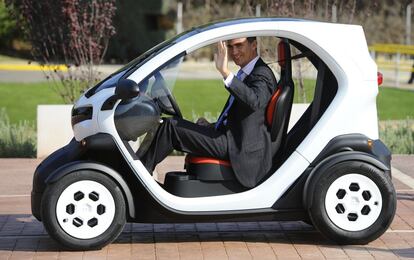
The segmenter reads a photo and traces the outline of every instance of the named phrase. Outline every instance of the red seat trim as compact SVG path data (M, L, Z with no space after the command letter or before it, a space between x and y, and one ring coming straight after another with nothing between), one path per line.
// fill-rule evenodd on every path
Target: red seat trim
M266 121L268 125L268 126L272 126L274 112L276 107L276 103L279 97L281 92L281 88L279 86L276 91L272 96L267 108L266 115Z
M199 157L187 156L186 159L186 163L197 164L217 164L225 166L231 167L231 165L229 161L222 160L213 158L205 157Z

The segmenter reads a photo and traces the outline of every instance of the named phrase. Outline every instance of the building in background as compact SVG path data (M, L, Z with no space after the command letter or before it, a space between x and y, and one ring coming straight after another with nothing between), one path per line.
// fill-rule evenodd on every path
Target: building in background
M118 0L116 14L114 20L114 25L116 29L116 34L110 40L106 57L107 62L116 63L126 63L167 38L168 34L174 29L176 13L174 5L175 1L165 0Z

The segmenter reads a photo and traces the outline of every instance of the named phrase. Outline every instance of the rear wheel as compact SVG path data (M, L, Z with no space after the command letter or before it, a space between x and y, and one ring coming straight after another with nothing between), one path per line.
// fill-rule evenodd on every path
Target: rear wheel
M313 223L318 230L329 238L343 244L365 244L377 238L385 232L393 220L396 208L396 195L389 175L374 166L364 162L349 161L334 165L320 172L311 180L314 184L313 193L313 197L309 211L309 215Z
M122 192L113 180L103 174L93 171L85 170L71 173L60 179L56 182L48 186L42 198L42 220L48 233L56 240L65 246L75 249L79 249L83 250L100 248L113 241L121 232L125 224L125 203Z

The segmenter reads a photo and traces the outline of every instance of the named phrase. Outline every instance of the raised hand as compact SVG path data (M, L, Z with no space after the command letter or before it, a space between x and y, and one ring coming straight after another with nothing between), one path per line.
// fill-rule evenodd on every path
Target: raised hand
M227 47L225 43L226 42L220 41L217 44L217 52L214 56L216 69L221 73L224 79L226 79L230 73L229 69L228 68L228 62Z

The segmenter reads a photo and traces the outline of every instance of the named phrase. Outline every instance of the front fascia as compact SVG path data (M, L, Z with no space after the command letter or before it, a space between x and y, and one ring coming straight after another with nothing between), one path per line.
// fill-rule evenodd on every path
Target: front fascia
M101 132L110 133L115 139L119 148L139 179L152 195L157 200L165 207L184 212L204 212L261 209L270 208L307 168L312 157L316 156L331 139L343 132L339 129L331 129L332 122L323 124L332 130L323 131L323 135L314 133L312 138L307 137L305 142L310 143L315 138L322 138L316 149L311 149L310 155L304 148L302 151L294 152L276 172L262 184L248 191L235 194L218 196L195 198L185 198L175 196L167 192L158 185L139 160L134 160L123 144L115 128L113 117L113 111L101 111L99 120ZM128 77L138 83L153 71L161 66L166 62L184 51L188 53L203 46L213 43L220 40L249 36L253 34L259 36L272 36L286 37L302 43L320 56L337 77L341 88L346 87L347 79L342 69L330 53L326 51L323 43L311 36L312 32L307 32L305 24L309 23L313 25L313 32L324 30L326 23L295 21L293 22L253 22L216 28L199 33L172 46L150 60ZM339 91L339 98L335 98L333 102L339 107L347 91Z
M100 112L102 105L106 100L114 94L115 88L102 89L103 90L88 98L83 95L81 97L74 106L74 108L87 107L92 107L93 114L91 119L80 122L73 126L74 136L77 141L80 141L85 138L93 135L99 133L100 130L99 125L99 120L98 116Z

